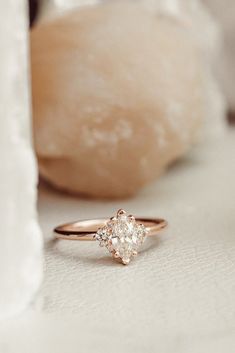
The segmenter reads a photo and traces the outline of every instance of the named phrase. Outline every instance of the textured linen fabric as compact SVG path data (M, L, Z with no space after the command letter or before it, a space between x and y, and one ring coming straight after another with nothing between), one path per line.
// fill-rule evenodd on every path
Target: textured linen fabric
M122 352L126 353L139 352L193 352L233 352L235 348L235 216L235 156L234 152L235 138L235 130L230 130L224 138L210 141L195 149L186 159L173 166L161 180L145 190L134 199L115 202L104 202L74 198L58 194L44 187L40 191L39 207L41 224L45 234L45 273L44 284L32 309L17 319L0 324L0 352L16 353L59 353L82 352L91 353ZM164 216L170 224L166 232L147 242L141 254L127 267L114 262L107 251L94 242L53 241L51 230L56 224L78 219L111 215L120 207L136 215L151 216Z

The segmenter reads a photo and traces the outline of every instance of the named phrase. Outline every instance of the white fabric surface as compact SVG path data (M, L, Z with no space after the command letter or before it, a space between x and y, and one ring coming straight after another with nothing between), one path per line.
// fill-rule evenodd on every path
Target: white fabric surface
M235 131L230 130L224 138L197 147L187 158L173 167L158 182L142 191L135 199L112 202L103 202L81 199L60 195L44 187L41 191L39 203L40 219L45 236L45 276L44 283L36 303L31 310L15 320L2 323L0 327L0 352L16 353L47 353L94 352L99 353L114 352L161 352L166 353L193 352L233 352L235 348L235 185L234 177L235 173ZM59 223L76 219L111 215L121 206L136 215L153 216L164 216L169 220L170 226L167 232L146 244L146 248L129 266L125 267L114 262L106 251L92 242L52 242L51 228Z

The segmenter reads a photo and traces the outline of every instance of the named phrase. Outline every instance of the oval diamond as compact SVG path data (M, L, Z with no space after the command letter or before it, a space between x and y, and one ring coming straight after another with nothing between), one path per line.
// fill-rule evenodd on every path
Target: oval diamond
M133 216L127 216L123 210L120 210L117 215L117 217L113 218L103 227L97 232L96 238L102 246L106 246L110 253L116 258L121 260L123 264L128 264L133 256L137 255L140 245L144 242L146 235L147 231L144 225L137 223Z

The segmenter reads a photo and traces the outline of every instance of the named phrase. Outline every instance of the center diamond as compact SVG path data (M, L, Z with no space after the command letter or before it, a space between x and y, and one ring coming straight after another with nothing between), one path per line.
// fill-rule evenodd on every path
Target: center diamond
M128 264L133 256L137 255L139 247L144 242L147 232L145 226L136 222L135 218L132 216L127 216L125 211L119 210L116 217L112 218L105 226L99 229L96 235L96 240L99 241L101 246L105 246L114 257L121 260L123 264Z

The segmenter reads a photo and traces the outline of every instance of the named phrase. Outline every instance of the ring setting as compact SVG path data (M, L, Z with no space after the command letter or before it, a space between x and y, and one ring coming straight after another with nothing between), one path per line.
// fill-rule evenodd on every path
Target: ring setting
M121 261L125 265L129 264L133 256L137 256L139 248L144 242L148 231L144 225L137 223L134 216L130 215L128 216L125 211L121 209L117 212L117 216L110 219L104 227L99 228L95 236L95 238L99 243L101 247L106 247L111 254L114 258Z

